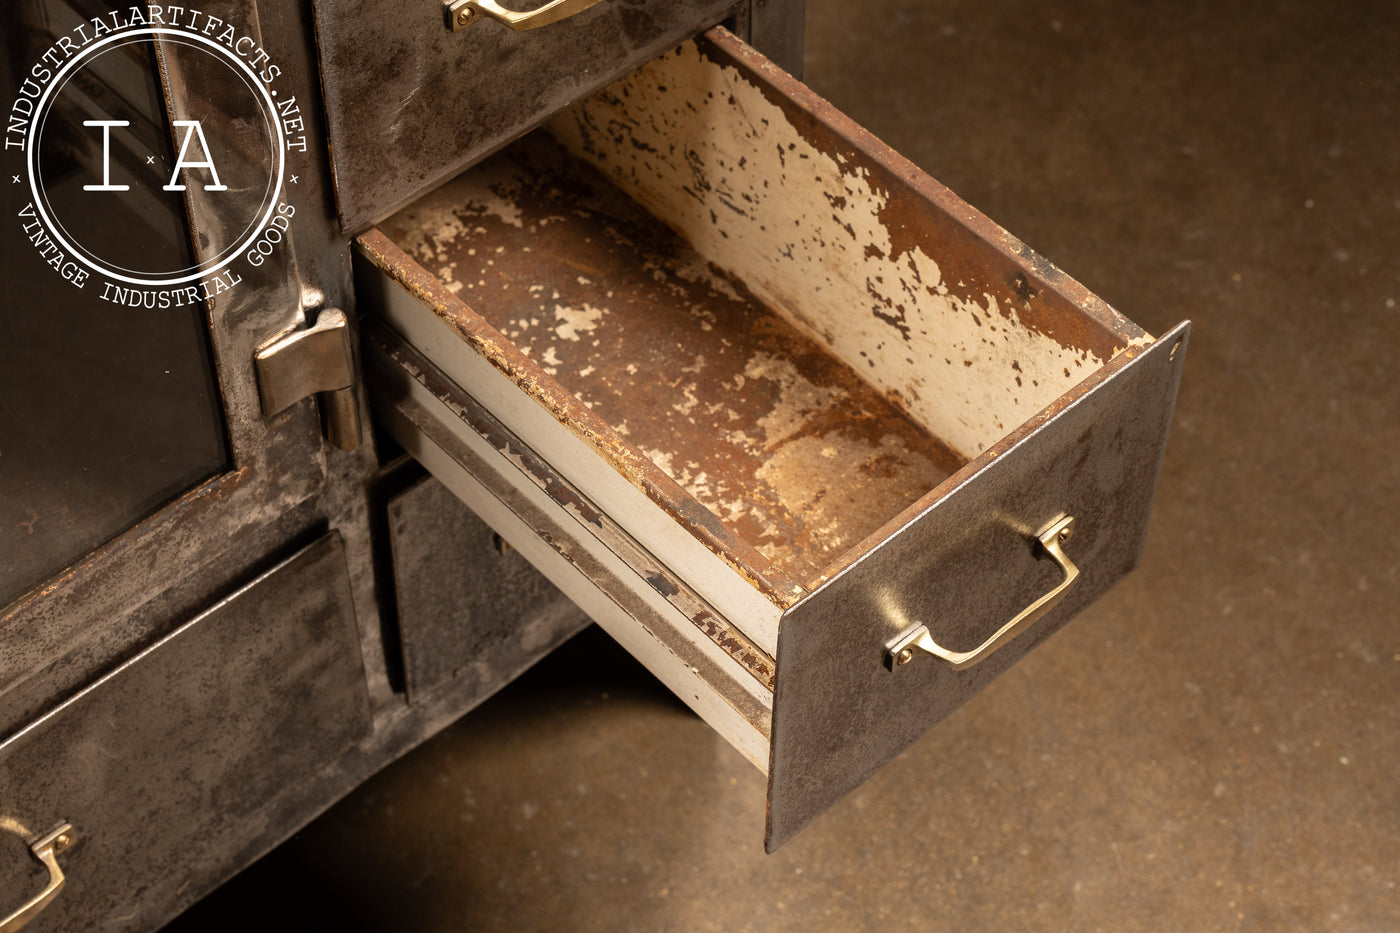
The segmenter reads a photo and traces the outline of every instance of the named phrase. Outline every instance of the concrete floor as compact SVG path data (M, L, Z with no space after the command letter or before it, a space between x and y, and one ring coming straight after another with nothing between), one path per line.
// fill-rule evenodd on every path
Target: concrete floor
M1400 382L1394 377L1400 292L1400 9L1392 2L1175 4L809 0L807 79L817 90L1152 332L1189 316L1196 325L1144 564L1131 578L775 856L761 854L765 779L593 629L489 703L377 778L172 927L426 931L1225 930L1400 930ZM266 911L280 894L292 915L270 921Z

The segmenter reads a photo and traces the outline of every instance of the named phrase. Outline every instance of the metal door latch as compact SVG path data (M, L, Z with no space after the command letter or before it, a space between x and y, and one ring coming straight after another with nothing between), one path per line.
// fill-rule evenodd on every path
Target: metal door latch
M271 417L310 395L316 395L325 437L339 449L349 451L358 448L361 436L356 391L351 328L344 312L337 308L322 308L311 327L285 334L264 344L255 352L255 363L262 413Z

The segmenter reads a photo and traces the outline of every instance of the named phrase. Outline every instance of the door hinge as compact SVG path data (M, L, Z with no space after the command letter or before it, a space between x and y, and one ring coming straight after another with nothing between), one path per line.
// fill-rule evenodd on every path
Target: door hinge
M255 352L255 363L262 413L271 417L310 395L316 395L325 437L339 449L349 451L359 447L361 435L351 327L345 313L337 308L322 308L311 326L284 334L264 344Z

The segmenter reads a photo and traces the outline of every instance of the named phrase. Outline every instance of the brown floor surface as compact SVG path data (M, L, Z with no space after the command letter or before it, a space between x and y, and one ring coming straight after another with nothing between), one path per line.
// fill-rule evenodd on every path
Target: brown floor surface
M581 931L1068 930L1400 930L1400 382L1394 377L1400 292L1400 9L1393 3L1170 4L809 0L807 80L835 103L1153 333L1189 316L1196 326L1144 564L1136 574L775 856L761 854L764 779L595 631L575 640L517 684L364 787L170 929L515 930ZM294 905L283 923L268 919L277 900Z

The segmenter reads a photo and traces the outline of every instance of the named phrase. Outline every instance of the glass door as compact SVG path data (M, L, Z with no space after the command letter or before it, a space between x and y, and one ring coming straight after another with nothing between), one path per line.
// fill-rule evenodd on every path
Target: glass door
M129 308L85 273L79 250L112 269L181 270L193 264L183 192L164 190L177 159L151 43L114 44L68 80L51 79L42 132L31 134L23 165L9 157L4 178L3 300L0 304L0 607L9 603L185 491L229 467L230 454L211 355L204 302L175 307ZM0 45L0 100L13 103L12 122L33 106L33 68L61 68L62 58L43 54L76 27L112 9L111 5L81 0L10 0L3 7L4 38Z

